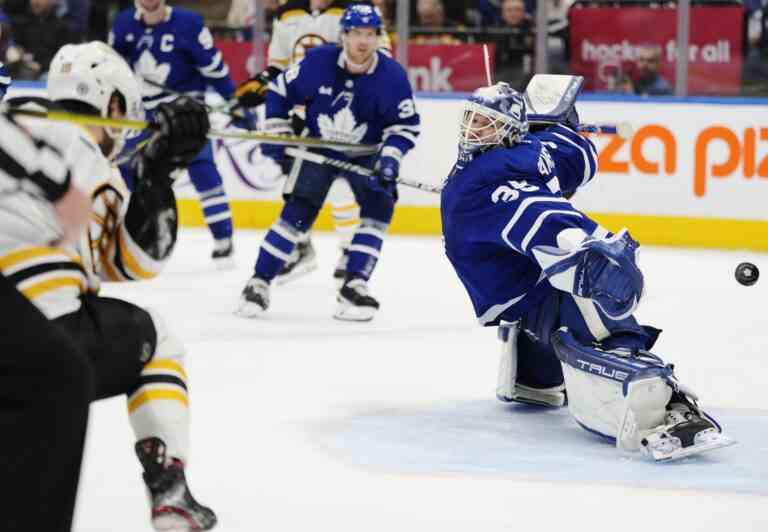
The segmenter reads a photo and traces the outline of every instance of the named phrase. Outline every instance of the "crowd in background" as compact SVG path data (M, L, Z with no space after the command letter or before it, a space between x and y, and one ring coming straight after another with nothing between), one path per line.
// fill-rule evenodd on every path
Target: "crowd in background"
M495 43L496 78L508 80L515 86L524 87L533 71L536 30L534 19L538 0L411 0L411 42L424 44ZM132 0L0 0L0 22L3 31L0 41L0 60L6 63L14 79L44 79L48 63L57 49L65 43L96 39L105 40L111 19L117 11L134 5ZM743 93L749 95L768 95L768 0L743 0L744 18L744 40ZM550 73L567 73L569 57L568 10L581 5L616 5L617 1L593 0L567 0L545 0L547 4L547 54ZM660 48L648 45L641 48L635 64L617 75L611 91L651 95L673 94L673 86L658 73L662 52ZM169 5L182 5L203 12L213 28L232 35L232 29L250 25L253 0L169 0ZM372 0L382 12L388 28L395 30L397 0ZM281 0L262 0L268 29ZM668 4L631 0L633 5L643 5L650 9ZM738 0L703 0L709 3L734 3ZM391 37L396 41L394 30Z

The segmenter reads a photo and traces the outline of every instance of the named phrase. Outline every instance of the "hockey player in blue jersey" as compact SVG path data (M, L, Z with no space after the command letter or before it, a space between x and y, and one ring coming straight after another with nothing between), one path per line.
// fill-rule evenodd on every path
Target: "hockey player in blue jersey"
M207 87L211 87L227 101L233 96L235 88L221 53L214 45L213 38L200 15L184 9L167 7L164 0L136 0L136 7L122 12L116 17L110 36L110 45L127 60L142 81L144 105L150 115L157 105L174 99L181 93L203 100ZM220 174L214 162L213 147L210 141L188 169L189 176L199 195L204 218L215 240L213 259L227 265L231 261L233 250L232 239L233 229L230 207ZM253 128L249 115L238 126Z
M379 181L353 174L342 175L349 181L361 210L361 222L352 239L346 275L337 296L338 305L334 317L341 320L370 321L380 306L378 301L368 294L367 283L379 258L384 236L392 217L396 196L395 182L402 157L414 146L420 122L406 73L400 65L377 50L381 19L370 5L352 5L346 9L341 19L342 47L332 45L313 48L302 61L278 76L270 85L266 105L266 127L275 133L291 133L289 111L297 104L306 104L306 123L310 137L356 144L382 144L377 155L351 159L354 163L376 169ZM312 226L334 179L341 174L337 169L297 158L289 169L285 190L285 204L279 218L268 232L260 249L254 273L242 293L238 314L245 317L254 317L265 311L269 304L269 285L289 258L297 243ZM284 147L265 145L261 150L279 164L284 163ZM327 150L319 151L337 158L345 158L343 154Z
M614 440L621 451L640 451L656 460L675 459L733 443L698 405L696 396L675 378L672 367L650 351L661 331L638 324L632 315L643 294L644 278L637 265L638 243L624 230L612 235L571 204L568 198L594 177L598 160L592 142L575 131L578 119L573 105L583 79L571 76L535 76L524 97L504 83L479 89L466 102L461 127L458 160L446 181L441 198L441 212L446 253L472 301L477 318L483 326L498 325L503 348L496 395L500 400L556 406L568 405L577 422L587 430Z

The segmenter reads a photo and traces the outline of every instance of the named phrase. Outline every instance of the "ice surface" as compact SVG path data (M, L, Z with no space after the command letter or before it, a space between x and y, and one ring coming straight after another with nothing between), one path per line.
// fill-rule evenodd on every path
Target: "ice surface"
M636 530L729 531L768 530L768 413L764 391L768 321L764 312L768 281L744 288L733 279L735 265L747 259L765 268L768 256L750 253L643 248L640 261L647 275L648 293L639 313L641 321L665 329L655 350L676 364L679 378L693 387L740 445L670 464L652 464L625 457L576 426L564 410L505 405L494 400L498 347L494 330L476 326L469 301L443 255L439 238L388 238L371 288L383 308L372 324L334 322L334 286L330 275L338 255L332 235L316 235L320 270L272 291L272 309L262 320L245 320L232 315L239 294L249 276L263 232L240 232L236 239L238 268L227 272L216 272L208 259L212 244L205 230L184 230L172 263L157 281L105 286L104 293L158 309L186 344L192 413L192 447L189 476L194 495L218 512L221 532L310 530L359 531ZM149 532L148 511L123 398L94 404L80 494L76 532Z

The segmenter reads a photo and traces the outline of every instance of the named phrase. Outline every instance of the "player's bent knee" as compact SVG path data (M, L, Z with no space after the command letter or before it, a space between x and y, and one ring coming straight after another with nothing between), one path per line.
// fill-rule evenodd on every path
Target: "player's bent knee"
M578 423L589 431L614 440L620 449L632 451L639 449L642 435L664 423L667 405L672 395L673 371L654 355L645 351L615 350L609 352L583 345L566 328L562 328L553 335L552 343L562 363L568 395L569 409Z
M154 362L162 360L171 360L182 366L186 355L186 348L179 338L169 329L165 320L158 312L152 309L147 309L147 313L151 320L152 325L156 333L156 345L150 362Z
M312 227L321 207L300 196L291 196L286 202L281 213L280 218L290 226L301 232L307 232Z
M394 211L395 200L391 196L382 193L378 195L369 197L367 201L363 202L360 206L360 214L361 218L367 218L376 220L387 224L391 221Z

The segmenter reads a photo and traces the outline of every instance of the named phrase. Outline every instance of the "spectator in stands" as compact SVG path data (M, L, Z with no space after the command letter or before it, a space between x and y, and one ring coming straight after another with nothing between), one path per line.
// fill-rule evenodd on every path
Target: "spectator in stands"
M21 60L26 62L31 67L29 71L17 76L21 79L35 79L46 73L51 60L60 47L68 43L75 42L75 38L66 22L56 16L55 10L57 6L56 0L29 0L27 8L11 18L15 43L21 50Z
M467 7L467 19L472 25L485 27L494 26L499 26L503 24L501 16L501 0L478 0L472 5Z
M636 66L637 67L632 80L636 94L645 95L669 95L673 93L673 89L670 83L660 75L659 70L661 59L661 47L657 45L644 45L639 48Z
M525 12L525 5L523 0L503 0L501 6L501 16L505 33L494 37L496 45L496 80L507 82L518 90L524 90L532 71L533 48L535 40L533 19Z
M464 29L463 25L457 21L447 18L445 10L445 6L442 0L417 0L415 25L420 29L414 29L412 41L418 44L456 44L462 42L453 30L459 31Z

